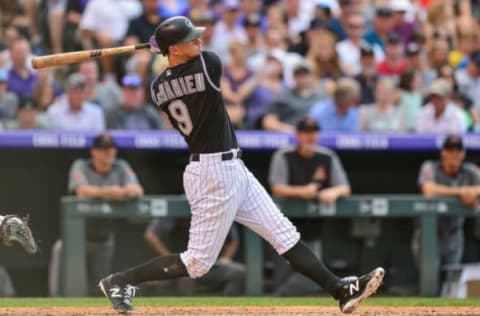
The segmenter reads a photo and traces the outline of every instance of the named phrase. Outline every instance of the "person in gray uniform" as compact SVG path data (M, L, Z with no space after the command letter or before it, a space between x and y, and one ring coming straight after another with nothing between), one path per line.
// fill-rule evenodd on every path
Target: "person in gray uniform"
M320 128L314 119L309 117L302 117L296 125L296 145L278 149L272 156L269 175L269 182L273 197L297 198L311 200L316 200L326 203L334 203L337 199L350 195L351 189L346 173L338 156L328 148L318 146ZM321 291L321 287L317 284L299 273L294 273L290 266L285 264L283 260L277 260L279 256L274 256L276 280L278 284L275 294L281 296L294 296L314 294ZM306 242L319 258L321 257L321 242L319 234L320 221L312 219L295 219L293 221Z
M463 204L472 210L476 209L478 202L480 178L478 167L474 164L469 162L465 162L466 154L462 139L459 135L448 135L443 142L440 154L440 160L434 161L425 161L421 167L418 180L419 185L423 195L427 197L446 196L458 197ZM438 225L437 230L438 238L440 267L450 264L456 264L460 263L463 255L464 247L464 234L463 229L464 217L458 216L442 216L438 218ZM420 252L420 231L417 229L414 234L412 245L413 253L417 263Z
M78 197L118 200L138 198L143 195L143 189L139 182L135 173L126 161L117 158L116 144L109 134L105 133L99 135L94 138L91 150L91 159L77 159L73 164L70 170L68 190ZM99 278L111 272L114 249L114 229L112 219L100 218L91 218L86 221L86 255L88 286L91 295L97 295L96 285Z

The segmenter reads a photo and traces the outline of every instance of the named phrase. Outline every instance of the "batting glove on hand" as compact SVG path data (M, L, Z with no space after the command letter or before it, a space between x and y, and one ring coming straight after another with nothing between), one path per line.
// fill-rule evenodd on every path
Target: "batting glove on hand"
M36 242L28 225L28 217L23 219L17 216L13 215L6 215L0 225L0 238L2 239L5 246L12 246L14 242L18 243L24 250L26 252L30 254L35 254L38 249Z

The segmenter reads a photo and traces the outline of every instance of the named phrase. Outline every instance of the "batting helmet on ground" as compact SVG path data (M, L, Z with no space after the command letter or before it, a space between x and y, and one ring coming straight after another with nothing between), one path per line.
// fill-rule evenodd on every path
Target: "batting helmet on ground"
M157 26L154 35L150 38L150 43L153 48L164 55L168 54L168 47L176 44L193 40L201 36L205 28L203 27L195 27L189 19L183 16L175 16L177 17L172 17L162 22Z

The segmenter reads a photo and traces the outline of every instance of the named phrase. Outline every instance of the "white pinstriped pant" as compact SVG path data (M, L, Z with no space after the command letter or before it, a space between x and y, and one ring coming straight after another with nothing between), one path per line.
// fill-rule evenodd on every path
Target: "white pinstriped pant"
M191 278L197 278L207 273L217 259L233 222L235 221L248 227L269 242L279 254L283 254L299 241L300 236L295 227L280 211L264 188L245 166L242 160L234 159L225 161L221 161L221 153L200 154L200 161L192 161L186 167L183 177L185 193L190 205L192 213L187 250L180 255Z

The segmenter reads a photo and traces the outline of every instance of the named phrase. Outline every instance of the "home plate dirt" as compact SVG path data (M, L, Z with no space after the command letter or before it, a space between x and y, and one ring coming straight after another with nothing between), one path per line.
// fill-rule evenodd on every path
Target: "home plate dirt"
M169 316L203 315L207 316L211 315L218 316L244 316L282 315L287 316L293 315L298 316L308 315L311 316L336 316L345 315L340 313L337 307L307 306L292 306L274 307L270 306L258 307L232 307L138 307L134 316L146 315ZM450 316L480 316L480 306L476 307L390 307L368 306L362 306L352 315L363 316ZM70 316L101 315L119 315L110 308L90 307L75 308L69 307L52 307L50 308L6 308L0 309L0 316L4 315L41 316L49 316L66 315Z

